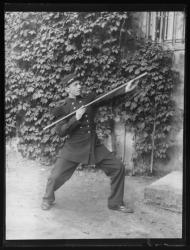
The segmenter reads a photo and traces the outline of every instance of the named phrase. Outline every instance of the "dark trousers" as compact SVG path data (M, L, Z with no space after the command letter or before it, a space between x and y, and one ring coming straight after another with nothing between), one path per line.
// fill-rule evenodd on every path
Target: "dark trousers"
M111 193L108 199L108 207L114 207L118 205L123 204L124 189L125 173L125 168L123 164L120 160L116 159L114 155L111 153L100 162L96 163L96 167L102 169L105 173L106 175L110 177L111 183ZM45 194L43 198L43 200L47 201L48 202L52 202L55 200L55 196L54 192L60 187L71 177L79 163L69 161L62 158L58 158L57 162L52 170L47 183Z

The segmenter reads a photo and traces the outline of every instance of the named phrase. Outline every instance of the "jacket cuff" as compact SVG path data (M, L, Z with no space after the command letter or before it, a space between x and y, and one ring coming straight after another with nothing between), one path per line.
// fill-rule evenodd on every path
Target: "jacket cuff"
M76 119L76 116L74 116L69 120L69 124L72 125L76 124L76 125L81 123L81 121Z

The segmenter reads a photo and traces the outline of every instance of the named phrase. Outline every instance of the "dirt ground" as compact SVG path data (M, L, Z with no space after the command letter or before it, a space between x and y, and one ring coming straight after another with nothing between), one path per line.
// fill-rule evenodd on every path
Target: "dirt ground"
M45 211L41 210L40 206L42 197L44 193L47 178L51 167L44 166L34 161L23 159L19 153L14 150L10 150L6 152L6 240L31 239L77 239L134 238L182 238L182 214L176 213L156 207L144 204L143 199L143 192L145 187L155 181L158 178L146 177L138 177L126 176L125 187L125 201L131 204L135 211L133 214L125 214L107 209L107 200L110 190L109 178L100 170L96 172L90 171L76 171L70 180L56 192L56 203L51 210Z

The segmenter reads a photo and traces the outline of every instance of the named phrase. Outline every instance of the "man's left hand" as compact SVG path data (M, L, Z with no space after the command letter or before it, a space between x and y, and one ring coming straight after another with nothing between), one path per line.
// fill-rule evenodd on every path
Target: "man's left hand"
M134 81L129 81L125 88L125 93L132 91L135 87L136 89L136 87L138 83L136 83L132 85L132 82Z

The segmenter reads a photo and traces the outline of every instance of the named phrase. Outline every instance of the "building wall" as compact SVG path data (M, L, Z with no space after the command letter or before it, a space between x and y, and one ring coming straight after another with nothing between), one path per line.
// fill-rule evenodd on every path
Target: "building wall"
M178 13L171 12L167 13L160 13L152 12L151 14L147 12L135 12L134 15L134 26L138 31L138 35L142 37L151 38L155 41L160 42L164 48L168 48L174 50L173 67L175 71L179 72L179 83L175 92L173 98L183 117L184 101L184 59L185 55L184 42L184 17L185 13L182 12ZM124 128L124 125L119 122L115 122L115 126L114 130L116 145L116 153L117 157L121 159L125 164L127 169L131 171L133 170L132 156L134 149L133 133L126 128ZM175 131L172 135L172 139L173 141L170 148L169 153L170 160L169 163L160 163L155 166L158 172L169 172L175 170L182 170L183 164L183 122L181 122L175 130ZM167 26L168 27L164 26L164 21L158 28L157 32L156 18L163 17L168 20ZM113 146L111 142L111 138L108 138L106 144L110 150L113 150ZM163 33L162 31L163 27L165 29Z
M183 120L176 129L176 133L174 135L173 141L171 145L171 147L169 151L169 155L171 160L167 166L165 166L166 170L182 170L183 164ZM181 50L180 51L176 51L174 52L174 56L173 69L179 72L179 83L175 92L173 96L173 99L177 105L177 106L179 110L179 115L183 117L184 109L184 52L185 51Z

